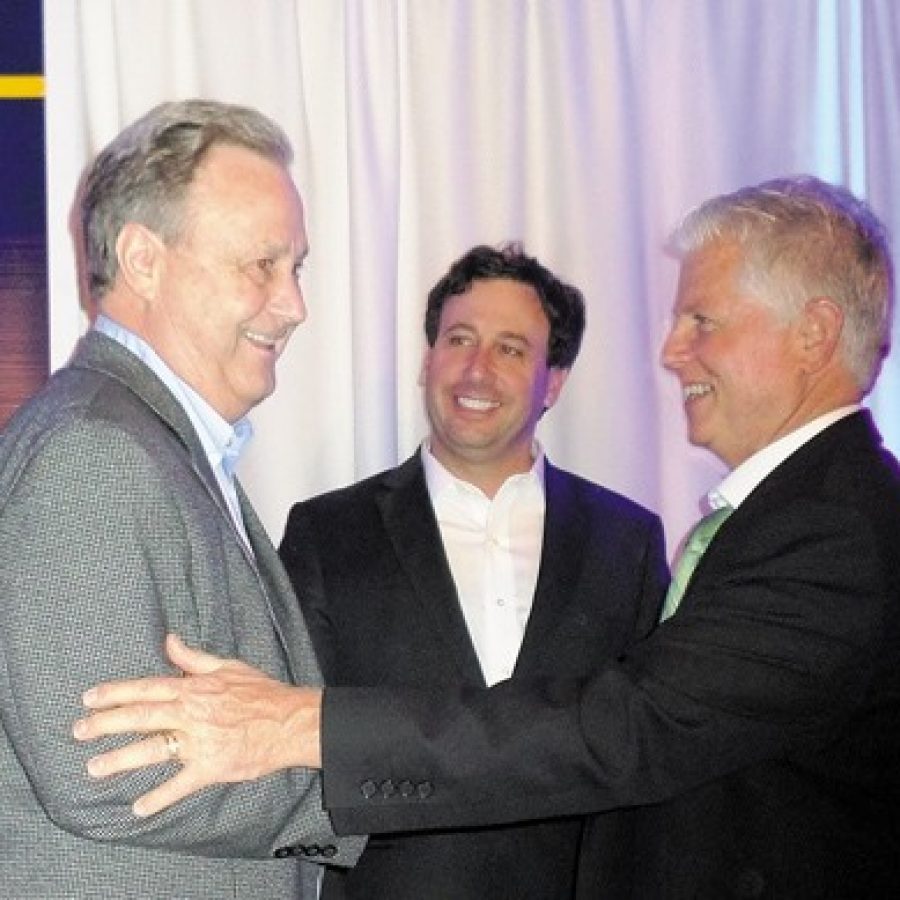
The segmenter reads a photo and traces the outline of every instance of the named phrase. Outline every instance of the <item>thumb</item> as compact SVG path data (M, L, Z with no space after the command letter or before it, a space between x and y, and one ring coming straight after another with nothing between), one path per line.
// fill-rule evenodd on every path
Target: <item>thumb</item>
M207 652L187 646L176 634L168 634L165 643L167 656L174 665L185 673L193 675L199 675L211 673L221 668L224 662L221 658Z

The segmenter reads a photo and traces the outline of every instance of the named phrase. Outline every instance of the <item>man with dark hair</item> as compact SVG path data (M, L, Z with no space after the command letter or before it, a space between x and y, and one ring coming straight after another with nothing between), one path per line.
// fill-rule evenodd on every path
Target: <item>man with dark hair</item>
M680 381L690 441L713 452L731 471L705 499L712 513L699 524L676 568L661 625L627 654L584 682L503 683L487 691L338 689L325 691L284 687L240 664L189 651L171 638L171 655L194 679L160 678L105 686L87 700L94 709L125 703L83 729L90 735L174 727L190 745L185 784L171 782L152 795L154 810L222 777L237 778L245 754L266 747L262 771L324 762L326 804L338 829L433 828L634 806L635 857L616 885L588 871L584 897L718 899L734 896L802 900L894 897L900 879L900 471L861 404L889 350L893 307L893 267L884 229L869 208L845 190L808 176L775 180L714 198L689 215L674 238L681 268L671 329L661 359ZM155 761L159 747L102 759L104 773ZM371 787L389 775L415 786L405 795L386 797ZM192 698L215 692L214 708L192 716ZM260 728L247 740L247 720Z
M302 606L328 685L465 685L478 689L506 680L586 676L651 630L658 618L666 577L659 520L624 498L549 464L534 436L538 419L555 401L579 348L585 319L582 296L514 244L498 249L479 245L457 260L429 293L425 321L427 344L421 378L431 430L419 450L402 465L355 485L293 506L280 551ZM355 868L325 873L323 900L487 900L514 896L518 900L568 900L574 892L578 855L630 858L631 849L615 813L591 823L589 844L579 817L511 826L390 835L372 840ZM386 796L410 790L412 785L386 778L377 787Z
M585 313L583 297L578 289L561 281L536 259L525 254L520 244L510 243L498 249L484 245L474 247L453 263L448 271L428 293L425 318L425 334L429 346L434 347L438 337L443 308L448 299L466 293L475 281L489 282L499 279L505 279L530 286L539 301L550 330L546 355L548 367L567 371L571 369L579 352L585 325Z

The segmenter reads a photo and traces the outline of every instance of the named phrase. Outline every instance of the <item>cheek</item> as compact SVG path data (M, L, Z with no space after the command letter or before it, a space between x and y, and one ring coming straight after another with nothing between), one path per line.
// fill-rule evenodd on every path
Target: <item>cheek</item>
M425 370L427 381L433 386L445 387L451 385L460 380L465 368L465 362L461 354L449 352L442 352L432 355L430 360Z
M736 364L729 369L725 390L727 404L741 418L764 420L777 412L791 392L791 378L784 366L783 359L769 347L757 347L753 353L746 353L735 358Z

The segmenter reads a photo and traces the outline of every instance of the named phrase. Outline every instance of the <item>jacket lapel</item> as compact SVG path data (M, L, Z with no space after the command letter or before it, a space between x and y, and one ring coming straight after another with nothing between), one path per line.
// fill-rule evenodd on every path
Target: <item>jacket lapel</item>
M545 468L545 486L546 504L541 562L532 606L515 669L515 676L526 675L536 670L542 657L550 652L554 635L567 615L567 608L573 603L584 557L585 539L588 529L584 509L578 498L573 481L565 477L547 461Z
M184 446L189 455L193 468L223 514L229 516L228 509L198 437L186 413L170 391L148 366L132 353L104 334L90 330L80 341L71 362L71 366L93 369L121 382L155 412L158 417Z
M431 621L436 634L445 642L465 681L483 686L485 682L462 612L428 493L420 456L418 452L402 465L386 474L376 500L387 535L401 567L412 585L415 598Z
M245 528L249 539L252 552L246 555L259 580L273 626L288 662L288 667L293 680L298 683L321 684L321 675L293 589L276 550L241 485L237 482L236 487Z
M291 621L291 613L285 606L285 597L292 601L293 595L270 541L239 483L236 487L244 523L250 539L252 552L247 547L234 522L198 436L187 414L166 386L153 371L132 353L107 336L90 330L80 341L72 360L72 366L93 369L121 382L150 407L185 449L195 473L225 519L249 565L254 570L266 598L273 627L289 661L295 664L294 643L284 634L284 623Z
M808 493L811 474L834 465L835 458L848 458L858 451L869 452L881 449L882 439L868 410L861 410L846 416L831 424L796 450L765 476L721 527L697 564L680 605L689 610L709 575L727 570L734 548L753 540L752 534L759 521L765 521L770 510L788 508L795 497L805 497Z

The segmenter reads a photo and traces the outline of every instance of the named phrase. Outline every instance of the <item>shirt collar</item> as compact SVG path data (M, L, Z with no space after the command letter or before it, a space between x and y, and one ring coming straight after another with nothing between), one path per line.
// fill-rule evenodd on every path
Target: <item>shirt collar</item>
M433 500L450 491L462 492L470 494L474 491L484 497L483 491L470 483L453 475L431 452L430 440L426 438L423 442L420 450L428 491ZM545 459L543 449L536 439L532 446L532 456L534 461L529 471L514 474L508 477L497 493L497 497L510 484L532 485L544 495Z
M718 486L709 492L706 497L707 511L729 505L736 509L762 481L778 466L807 442L831 425L861 408L860 404L853 404L833 410L816 418L758 451L729 473Z
M248 418L244 417L233 425L226 420L198 393L172 370L146 341L130 330L104 315L99 315L94 324L94 329L106 335L130 351L149 367L168 388L185 411L196 431L204 451L213 469L220 465L229 478L233 477L236 465L253 435L253 428Z

